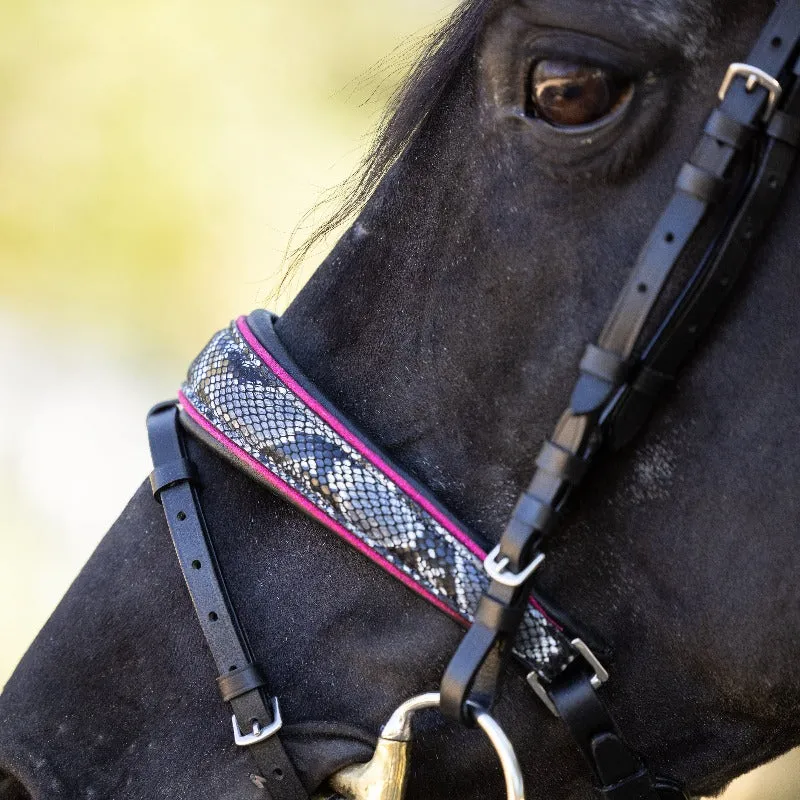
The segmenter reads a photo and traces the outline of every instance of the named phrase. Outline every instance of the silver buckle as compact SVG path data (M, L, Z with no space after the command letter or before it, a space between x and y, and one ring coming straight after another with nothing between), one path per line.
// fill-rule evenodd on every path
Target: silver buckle
M718 94L719 101L723 102L735 77L741 77L746 78L746 89L749 94L758 86L765 88L769 94L768 101L762 117L764 122L768 122L776 108L782 94L782 88L779 82L772 76L758 68L745 63L731 63L720 87Z
M498 545L484 559L484 568L491 579L512 588L517 588L527 581L545 559L545 554L539 553L525 569L518 573L514 573L507 570L509 561L507 557L499 558L502 546Z
M279 705L277 697L272 697L273 722L262 729L260 725L257 721L253 723L253 729L251 734L242 734L239 728L235 714L232 717L232 721L235 745L242 747L246 747L251 746L266 740L278 732L282 726L282 719Z
M592 687L598 689L609 680L609 673L587 645L580 638L572 640L571 645L593 670L594 674L590 680ZM527 677L527 681L537 696L554 716L559 717L558 712L550 697L535 671L532 671Z

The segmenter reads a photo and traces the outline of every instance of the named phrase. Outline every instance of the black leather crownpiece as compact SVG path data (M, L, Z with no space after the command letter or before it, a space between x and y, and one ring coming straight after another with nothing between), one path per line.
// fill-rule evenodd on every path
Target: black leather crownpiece
M154 468L151 480L155 497L161 502L183 574L202 629L220 674L217 683L223 698L231 704L240 733L246 735L265 729L274 724L272 704L265 701L261 690L265 684L262 669L254 663L251 651L229 599L192 483L193 471L187 459L175 402L158 404L148 415L148 432ZM247 748L261 772L259 784L268 791L273 800L308 800L308 796L278 737L274 735Z

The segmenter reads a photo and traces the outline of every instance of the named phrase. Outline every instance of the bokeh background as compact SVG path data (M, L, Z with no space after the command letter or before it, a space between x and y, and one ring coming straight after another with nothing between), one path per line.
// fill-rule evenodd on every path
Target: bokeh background
M173 396L187 365L212 333L231 318L262 304L282 309L325 251L312 251L295 280L277 294L293 232L297 244L323 211L306 214L355 168L390 93L406 73L422 40L456 3L448 0L191 0L71 0L0 1L0 609L0 687L107 528L150 468L143 418L152 402ZM725 796L732 800L797 798L798 761L791 758L739 780Z

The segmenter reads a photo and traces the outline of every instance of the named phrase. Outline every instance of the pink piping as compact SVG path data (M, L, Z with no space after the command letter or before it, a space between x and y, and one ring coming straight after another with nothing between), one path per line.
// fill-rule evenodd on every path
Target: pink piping
M288 373L263 346L248 327L246 316L241 316L236 322L238 330L253 350L259 357L299 399L330 425L339 435L398 486L471 552L482 561L487 557L485 552L432 503L412 486L368 447L300 385ZM535 598L531 597L529 603L556 628L562 630L561 626L551 618Z
M473 540L460 530L427 499L398 474L336 418L332 415L300 386L263 347L250 330L244 315L237 320L237 325L241 333L251 347L257 354L295 395L336 431L339 435L396 484L435 519L459 541L481 560L485 559L486 554Z
M351 545L396 578L413 591L422 596L443 612L464 626L466 621L461 615L361 541L340 524L320 509L219 431L194 408L183 392L179 392L179 399L183 408L191 418L239 460L243 461L276 490L326 527L334 531Z

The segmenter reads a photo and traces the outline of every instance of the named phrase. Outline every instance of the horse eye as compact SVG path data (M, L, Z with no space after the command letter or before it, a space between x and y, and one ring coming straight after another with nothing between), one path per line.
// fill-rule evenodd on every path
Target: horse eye
M602 67L556 60L542 60L533 65L530 75L529 113L555 126L562 127L582 126L599 120L611 113L632 93L631 81Z

